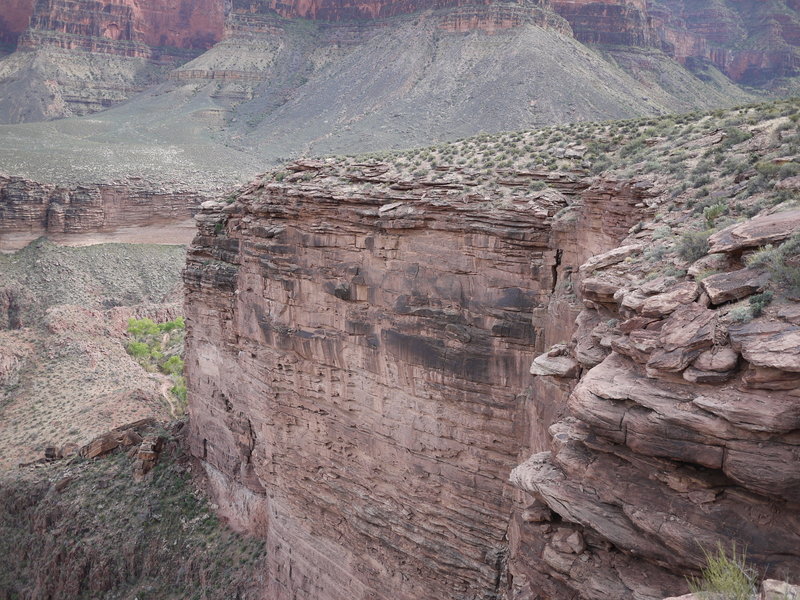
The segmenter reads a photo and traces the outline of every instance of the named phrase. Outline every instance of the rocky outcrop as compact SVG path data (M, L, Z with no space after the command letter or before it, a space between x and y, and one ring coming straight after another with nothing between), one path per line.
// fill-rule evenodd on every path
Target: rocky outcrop
M19 177L0 176L0 234L19 232L38 234L55 233L80 233L110 231L123 227L173 223L185 220L192 216L203 199L195 193L186 191L158 192L143 183L131 182L127 185L105 185L66 187L42 184Z
M576 38L581 42L593 44L611 44L631 46L653 46L654 37L650 27L647 3L643 0L608 0L604 1L586 0L552 0L553 9L570 22Z
M761 573L794 573L800 564L800 529L795 525L797 512L800 405L796 397L800 356L794 303L784 300L762 313L734 307L730 303L762 291L770 281L768 273L739 268L742 249L785 239L798 228L792 212L779 212L727 227L711 237L712 252L727 253L727 271L696 282L664 277L643 283L615 251L591 260L579 287L585 307L567 352L562 350L562 359L583 363L586 369L568 396L569 415L551 427L551 448L534 454L512 472L511 481L529 494L516 515L512 538L520 549L509 565L512 573L526 581L548 581L554 597L607 598L659 598L685 587L684 578L704 562L703 549L747 547L747 559ZM571 373L541 373L535 374L551 378L575 376ZM757 318L741 323L740 311L754 314ZM566 544L568 540L583 539L585 544Z
M549 175L552 190L510 204L482 196L469 176L391 180L385 164L358 164L343 173L327 162L298 162L281 182L265 179L246 189L234 204L207 203L198 217L200 232L192 245L185 273L188 340L187 355L192 453L206 465L222 513L236 525L265 536L270 552L267 596L277 599L293 597L336 598L397 597L495 598L507 591L508 527L513 505L505 479L530 439L545 435L531 406L529 364L554 332L531 326L533 314L547 309L551 297L567 298L571 276L593 247L612 248L645 209L647 187L588 181L575 174ZM501 175L500 185L512 189L549 174L512 172ZM582 216L551 228L556 212L573 203ZM557 251L553 235L564 242L564 252ZM581 540L564 539L579 548Z
M665 51L683 63L695 68L701 68L704 62L712 64L735 81L753 85L762 85L773 79L792 76L800 72L800 19L797 6L790 2L688 2L684 0L656 0L650 8L653 26Z

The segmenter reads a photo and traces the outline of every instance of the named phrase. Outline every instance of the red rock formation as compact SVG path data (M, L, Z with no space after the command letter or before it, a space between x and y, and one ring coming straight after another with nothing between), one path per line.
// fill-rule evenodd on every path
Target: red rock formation
M546 374L560 383L570 414L549 429L553 441L514 470L511 481L529 494L513 518L511 571L517 581L546 583L547 597L616 598L661 598L667 590L676 592L684 587L683 577L703 561L703 549L746 545L748 560L761 572L796 573L800 562L800 528L797 523L799 409L795 396L800 368L800 339L794 302L775 308L771 320L763 318L742 325L733 322L724 303L762 290L766 282L736 270L741 250L787 239L797 227L800 210L764 217L730 227L713 235L712 251L731 255L715 264L729 264L728 271L696 283L659 278L642 285L629 276L624 258L642 250L641 244L595 258L580 269L580 292L585 308L577 321L570 352L560 349L562 363L572 360L587 370L577 379L573 371Z
M223 3L219 0L203 0L197 3L186 0L150 0L146 2L99 0L84 2L65 0L42 0L36 4L30 23L30 28L20 39L21 47L32 48L42 44L129 56L150 57L172 52L176 49L203 50L208 48L221 37L223 26Z
M683 63L692 66L696 60L709 61L735 81L751 84L761 84L773 78L791 76L800 72L800 17L796 3L789 3L755 2L712 3L682 0L657 0L650 9L653 26L665 51Z
M110 231L120 227L173 223L190 218L204 198L192 192L157 192L145 185L107 185L64 187L37 183L23 178L0 176L0 233L24 232L31 233L80 233Z
M483 197L458 184L440 181L394 182L382 180L382 167L364 165L342 178L320 163L293 166L306 170L279 182L253 184L232 206L207 204L185 269L192 452L206 465L223 513L235 523L267 537L271 559L266 594L271 598L491 598L505 589L506 534L512 505L504 479L535 431L528 427L528 366L547 331L531 328L531 318L559 286L566 287L571 269L594 248L612 246L635 220L645 189L615 184L591 187L576 177L552 177L550 182L568 196L582 198L587 210L579 221L564 224L558 235L571 241L568 254L552 250L549 220L566 202L560 193L523 206L488 209ZM504 175L503 185L518 185L540 175L531 173ZM353 180L381 183L381 192L353 191ZM600 210L600 203L616 192L616 210Z
M639 46L652 45L653 39L649 24L649 17L645 0L608 0L604 1L586 0L552 0L553 9L570 22L576 38L584 43L601 44L613 44Z
M3 10L0 16L0 44L4 44L11 45L15 44L20 34L28 27L30 18L33 12L34 0L8 0L3 3Z

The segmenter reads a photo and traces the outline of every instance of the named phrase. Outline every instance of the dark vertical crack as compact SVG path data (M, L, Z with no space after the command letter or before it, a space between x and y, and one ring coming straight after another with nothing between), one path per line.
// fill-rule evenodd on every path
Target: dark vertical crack
M558 269L561 264L563 252L563 250L556 250L555 262L551 268L551 293L554 294L555 292L558 280Z

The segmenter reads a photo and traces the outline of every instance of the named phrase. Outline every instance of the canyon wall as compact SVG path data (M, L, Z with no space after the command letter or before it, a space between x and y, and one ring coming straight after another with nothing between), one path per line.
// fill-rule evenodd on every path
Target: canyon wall
M719 272L698 282L664 275L644 283L633 275L630 258L642 252L650 234L586 263L579 271L579 287L584 306L571 341L535 359L531 372L560 386L569 413L550 428L550 448L534 454L512 472L512 483L529 493L514 515L510 572L523 582L543 582L551 597L612 598L658 598L666 590L677 592L686 586L683 577L705 561L704 550L717 547L746 549L747 560L761 575L797 574L800 557L797 493L800 489L797 386L800 355L796 344L798 304L784 300L751 322L738 321L729 303L762 291L769 276L762 270L744 268L741 254L768 242L786 240L798 226L800 215L796 211L764 216L723 229L710 238L710 254L688 270L697 277L712 263Z
M186 220L194 214L204 198L196 193L187 191L170 192L153 190L150 186L132 183L125 185L103 185L66 187L39 183L19 177L0 176L0 234L23 233L36 234L57 233L84 233L110 231L122 227L167 224Z
M360 165L344 175L321 163L302 163L283 181L262 180L244 191L233 205L207 203L198 217L201 230L190 249L185 276L192 453L206 465L221 511L235 525L266 537L271 559L265 598L498 598L507 592L508 529L516 495L505 479L521 457L542 448L547 426L531 403L530 361L559 331L533 326L533 314L553 307L582 258L613 246L641 214L647 188L602 181L592 186L575 175L511 172L500 185L513 187L546 178L554 191L512 206L490 204L467 185L430 180L392 181L381 164ZM563 222L557 233L550 228L555 214L573 202L585 206L579 220ZM372 192L353 183L379 186Z

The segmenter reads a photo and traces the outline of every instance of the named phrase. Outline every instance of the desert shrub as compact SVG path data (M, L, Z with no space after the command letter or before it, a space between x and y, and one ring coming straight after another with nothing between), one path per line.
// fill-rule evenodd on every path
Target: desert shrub
M693 262L701 258L707 254L709 249L708 240L710 233L707 231L689 231L680 236L676 249L679 256L686 261Z
M771 278L780 288L793 296L800 295L800 234L795 234L782 244L776 247L769 245L756 252L747 259L747 266L755 268L765 268L770 272Z
M754 295L749 298L750 309L753 317L759 317L763 312L764 308L772 302L773 298L773 292L769 291L762 292L764 293Z
M705 207L703 210L703 214L706 221L706 227L709 229L713 228L718 217L725 213L727 209L726 204L721 202Z
M704 551L706 562L706 566L702 569L700 578L692 578L688 581L691 592L713 595L721 600L750 600L755 597L757 590L757 576L754 570L747 564L745 553L738 553L734 544L729 555L719 543L715 552Z

